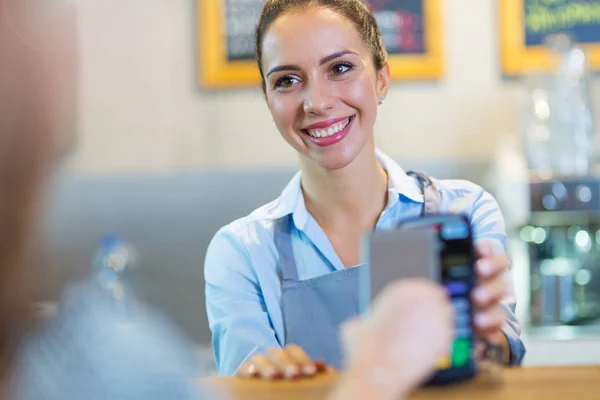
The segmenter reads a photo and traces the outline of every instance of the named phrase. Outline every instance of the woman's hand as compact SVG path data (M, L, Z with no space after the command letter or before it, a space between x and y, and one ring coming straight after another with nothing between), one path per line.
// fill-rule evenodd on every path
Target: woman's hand
M374 301L371 312L363 317L352 320L345 324L342 331L346 353L346 369L332 399L360 399L364 398L395 399L406 394L422 383L435 371L436 363L440 358L449 354L451 341L454 331L453 311L446 290L441 286L425 279L407 279L389 284Z
M503 355L506 362L510 359L510 350L506 339L501 329L506 320L506 316L500 305L501 301L505 294L506 288L505 273L512 264L506 255L496 252L491 244L487 243L482 243L477 245L477 250L479 258L476 265L476 271L478 278L478 284L474 291L472 296L476 311L474 319L474 323L477 337L487 343L499 346L503 349Z
M238 370L237 376L267 379L294 379L302 377L311 377L327 369L322 361L313 361L302 348L297 345L292 344L282 348L272 348L265 354L259 354L255 355L248 361L242 364Z

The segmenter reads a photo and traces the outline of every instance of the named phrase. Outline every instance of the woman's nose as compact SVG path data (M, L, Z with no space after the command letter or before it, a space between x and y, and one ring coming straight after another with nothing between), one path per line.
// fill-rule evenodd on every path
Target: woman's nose
M334 99L327 89L319 85L314 85L307 91L306 96L304 103L304 112L312 114L322 114L333 108Z

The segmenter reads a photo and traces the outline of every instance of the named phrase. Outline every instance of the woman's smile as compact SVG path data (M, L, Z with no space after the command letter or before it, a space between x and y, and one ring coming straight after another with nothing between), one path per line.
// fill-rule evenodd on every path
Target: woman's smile
M338 143L344 139L352 128L355 117L353 114L352 116L325 121L313 124L301 130L307 137L309 141L319 146L329 146Z

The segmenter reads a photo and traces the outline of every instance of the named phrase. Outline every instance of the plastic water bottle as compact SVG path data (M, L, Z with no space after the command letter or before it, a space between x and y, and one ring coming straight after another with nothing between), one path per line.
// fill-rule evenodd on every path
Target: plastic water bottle
M133 267L135 257L133 247L125 242L116 235L110 235L103 237L93 259L94 276L98 279L99 282L108 287L112 286L117 283L122 283L126 275L127 270Z

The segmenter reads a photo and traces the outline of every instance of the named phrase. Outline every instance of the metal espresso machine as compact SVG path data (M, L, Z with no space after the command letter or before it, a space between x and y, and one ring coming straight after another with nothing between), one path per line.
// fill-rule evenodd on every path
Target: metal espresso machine
M525 79L527 90L527 103L523 135L528 174L528 220L519 228L519 237L526 243L529 261L530 307L530 326L538 327L600 323L600 176L596 171L596 141L590 97L590 78L587 67L587 56L568 35L559 34L547 37L546 47L555 58L556 68L550 73L529 74Z

